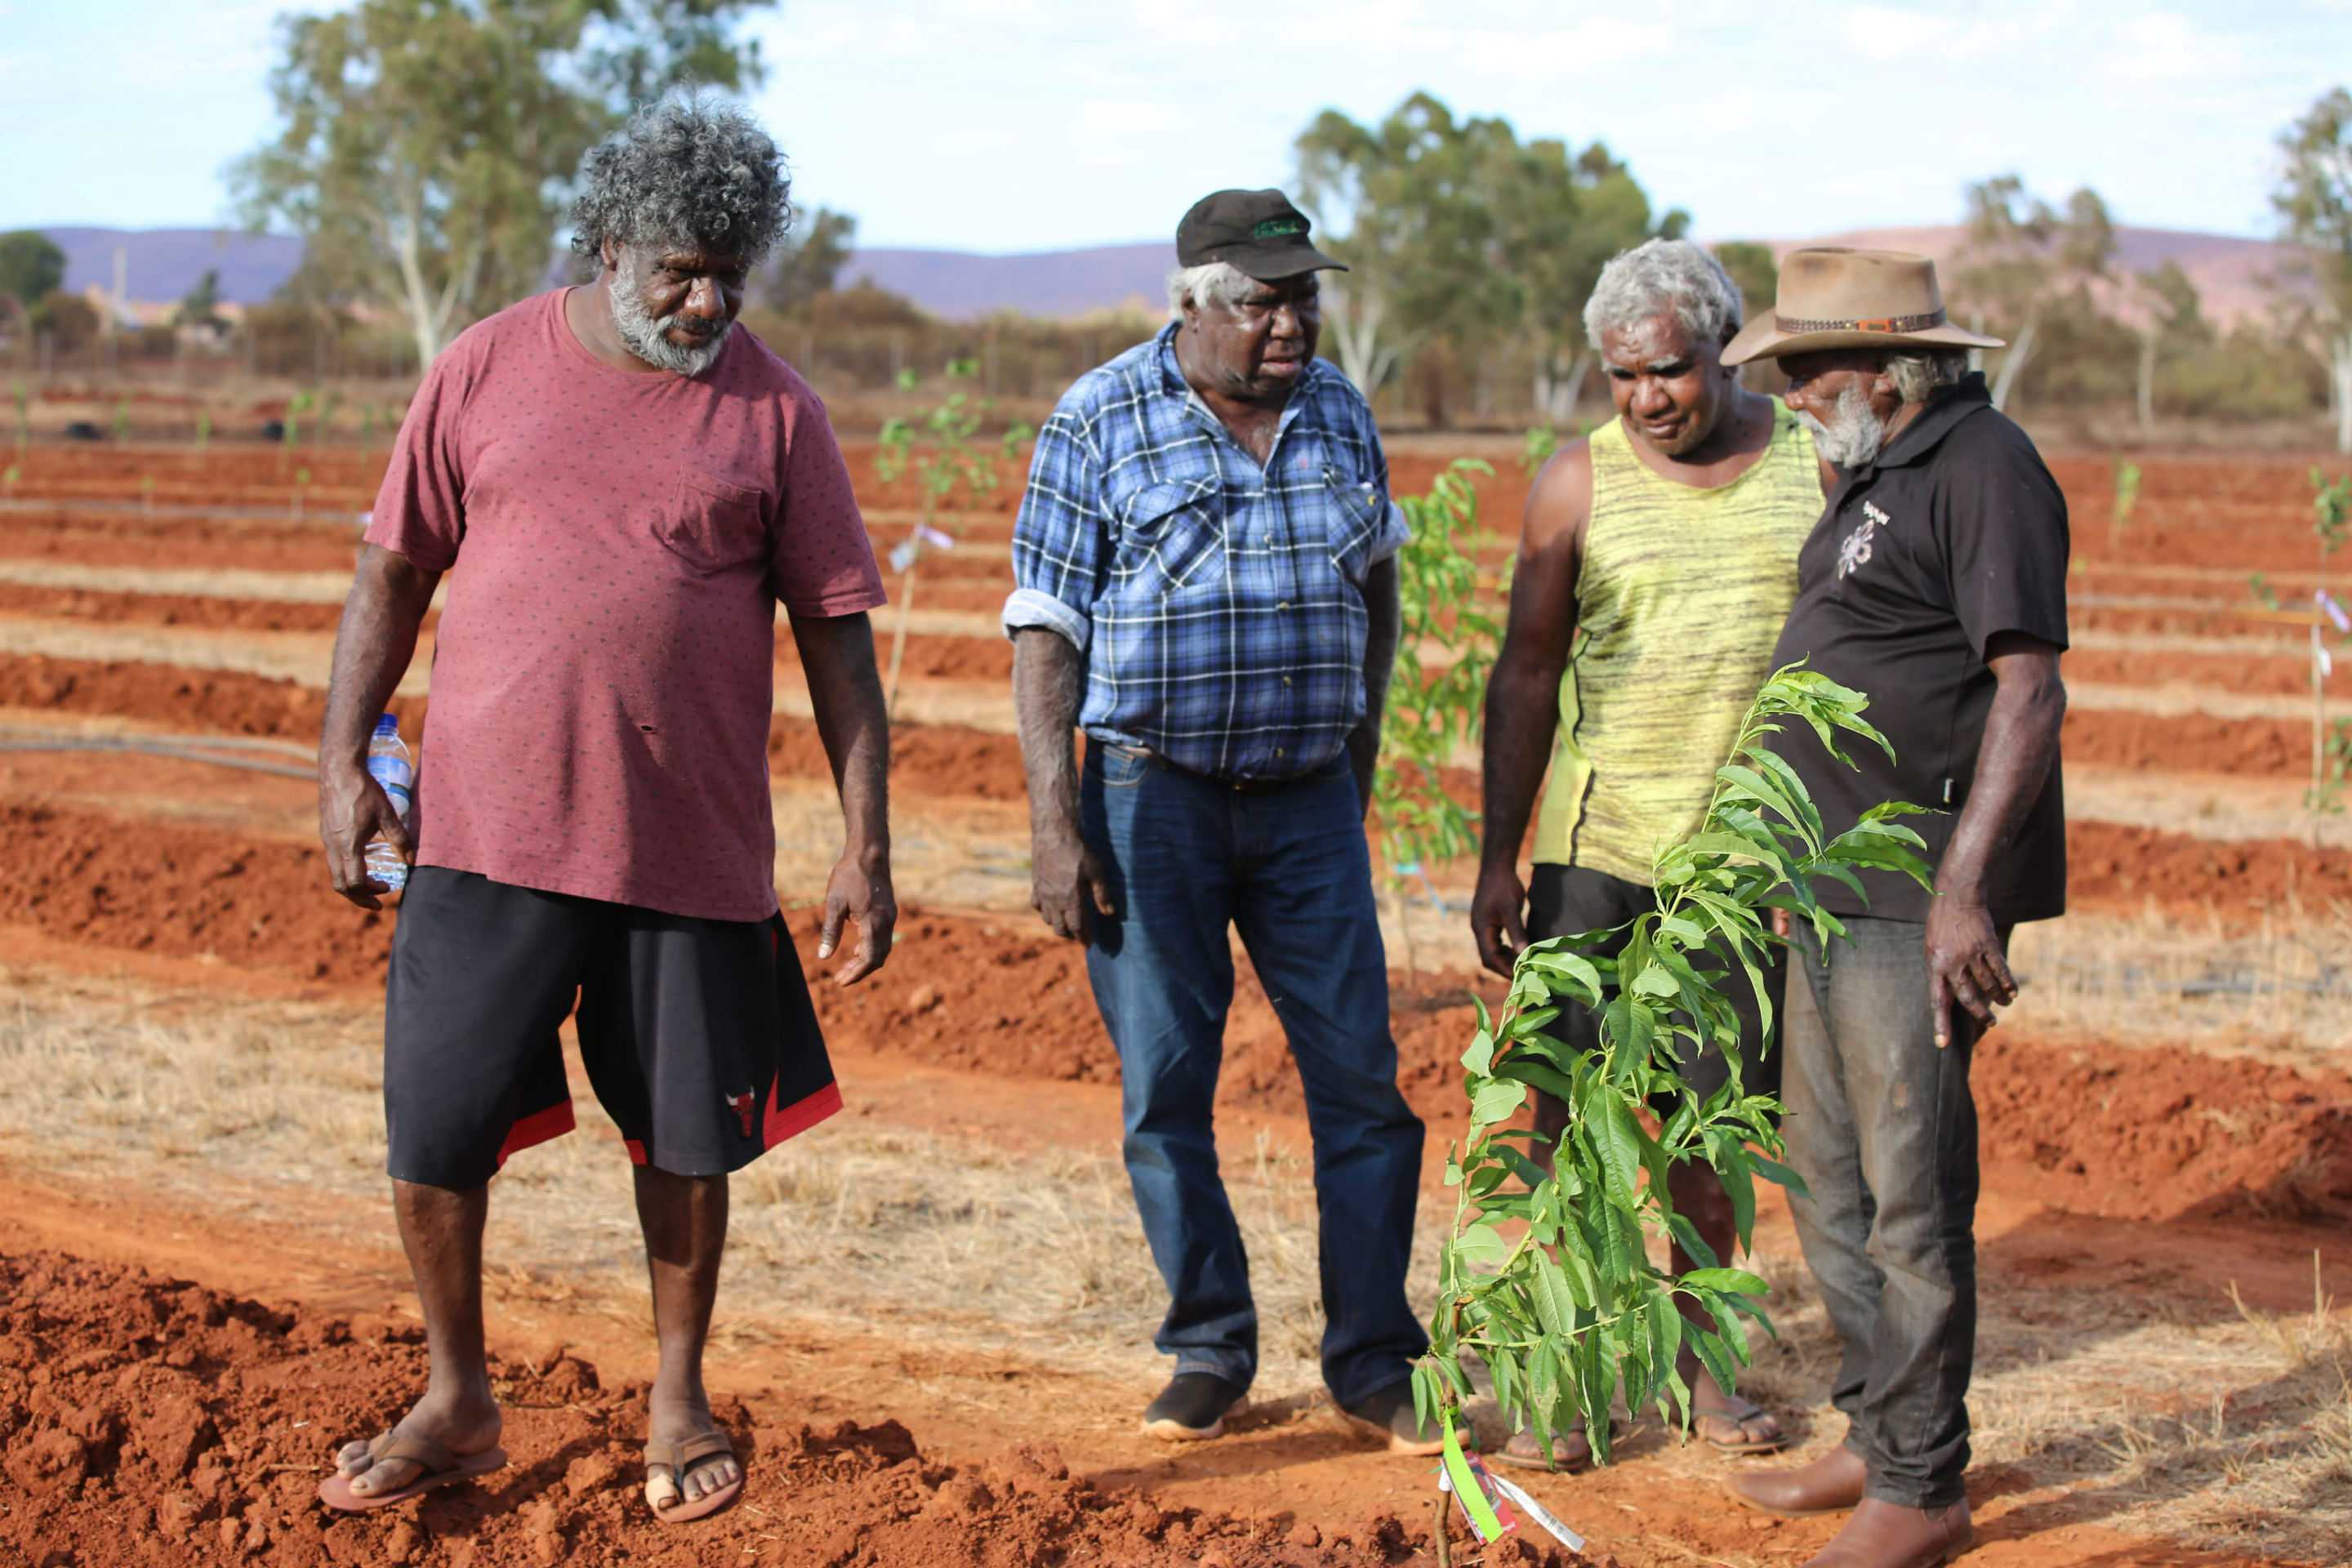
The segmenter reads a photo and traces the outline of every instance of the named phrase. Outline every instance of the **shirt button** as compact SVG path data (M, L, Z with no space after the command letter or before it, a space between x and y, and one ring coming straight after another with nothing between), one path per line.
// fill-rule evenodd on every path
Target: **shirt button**
M1286 753L1284 749L1278 747L1275 749L1274 755L1278 759L1285 757Z
M1276 608L1280 611L1286 611L1290 606L1287 601L1282 601L1277 604Z
M1282 679L1282 684L1285 688L1288 688L1292 686L1292 678L1286 675Z

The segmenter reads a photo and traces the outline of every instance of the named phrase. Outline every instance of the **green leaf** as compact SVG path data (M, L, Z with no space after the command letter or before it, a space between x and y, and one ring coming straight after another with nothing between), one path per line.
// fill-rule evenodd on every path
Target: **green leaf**
M1717 1332L1685 1324L1685 1342L1690 1345L1707 1373L1724 1394L1733 1393L1736 1386L1736 1375L1732 1360Z
M1490 1032L1482 1027L1474 1037L1473 1043L1461 1058L1461 1064L1468 1074L1475 1077L1486 1077L1490 1073L1491 1060L1496 1043Z
M1766 1282L1755 1274L1741 1269L1724 1268L1697 1268L1677 1278L1676 1284L1704 1290L1717 1290L1753 1296L1764 1295L1768 1289Z
M1528 1279L1529 1294L1535 1307L1537 1317L1546 1333L1558 1337L1567 1337L1572 1331L1578 1303L1569 1280L1559 1263L1536 1253Z
M1516 1080L1543 1090L1566 1103L1573 1103L1578 1096L1577 1087L1568 1076L1541 1062L1531 1059L1525 1054L1516 1054L1507 1059L1496 1069L1497 1077Z
M1528 1091L1526 1085L1515 1079L1497 1079L1487 1080L1472 1093L1471 1114L1474 1124L1493 1124L1508 1119L1525 1101Z
M1509 1255L1511 1245L1490 1226L1473 1223L1454 1244L1454 1250L1458 1259L1466 1266L1483 1266L1490 1268L1498 1268Z
M1589 1083L1583 1114L1600 1160L1609 1197L1629 1211L1633 1207L1641 1163L1641 1149L1632 1112L1609 1083L1596 1079Z
M1637 994L1663 997L1678 997L1680 989L1675 976L1664 963L1654 962L1635 977L1631 989Z
M1790 1167L1775 1160L1750 1152L1749 1159L1757 1173L1781 1186L1793 1196L1810 1196L1809 1190L1801 1176Z
M1736 1138L1725 1138L1715 1163L1720 1178L1732 1207L1735 1232L1741 1250L1750 1249L1755 1217L1756 1201L1747 1152Z

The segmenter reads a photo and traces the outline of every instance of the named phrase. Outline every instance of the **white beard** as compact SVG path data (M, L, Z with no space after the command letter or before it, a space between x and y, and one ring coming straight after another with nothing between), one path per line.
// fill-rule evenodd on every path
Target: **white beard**
M698 347L682 347L668 341L664 333L680 319L677 314L656 318L647 313L642 302L642 276L634 258L625 252L608 294L612 313L619 336L631 353L647 363L688 379L701 374L715 364L731 333L733 321L723 321L709 340Z
M1841 468L1855 468L1871 462L1879 455L1885 438L1885 424L1873 411L1860 387L1850 384L1841 394L1832 410L1832 422L1826 426L1811 415L1801 413L1798 416L1811 434L1820 455Z

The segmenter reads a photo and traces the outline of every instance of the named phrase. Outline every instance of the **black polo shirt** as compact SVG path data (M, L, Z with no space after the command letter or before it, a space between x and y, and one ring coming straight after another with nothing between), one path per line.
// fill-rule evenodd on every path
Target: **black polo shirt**
M1870 697L1866 717L1893 744L1895 761L1868 744L1846 744L1860 771L1838 763L1802 724L1785 731L1777 744L1809 788L1832 835L1852 826L1864 808L1895 798L1935 808L1939 815L1908 817L1937 863L1966 802L1996 683L1983 656L1990 638L2007 631L2067 646L2065 583L2070 544L2063 495L2022 429L1992 407L1982 375L1974 375L1939 392L1873 463L1841 471L1842 479L1800 556L1798 595L1774 656L1775 668L1798 660ZM2065 853L2062 781L2055 763L2013 846L1988 869L1986 899L1999 924L2055 917L2064 910ZM1925 921L1932 895L1894 873L1863 872L1869 901L1826 879L1816 886L1823 906L1836 912Z

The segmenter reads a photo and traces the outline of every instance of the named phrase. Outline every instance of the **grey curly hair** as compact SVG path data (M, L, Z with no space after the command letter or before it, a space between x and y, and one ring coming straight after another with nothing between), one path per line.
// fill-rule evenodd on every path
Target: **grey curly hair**
M741 257L747 266L756 266L790 228L790 178L776 143L747 115L729 103L698 95L677 95L647 106L589 152L581 167L572 211L572 248L584 258L597 258L607 239L625 245L687 246Z
M1606 331L1626 330L1670 307L1694 343L1727 342L1743 323L1741 294L1716 257L1688 240L1655 238L1614 256L1602 269L1583 313L1587 338L1597 349Z

